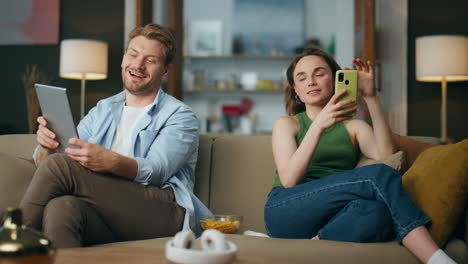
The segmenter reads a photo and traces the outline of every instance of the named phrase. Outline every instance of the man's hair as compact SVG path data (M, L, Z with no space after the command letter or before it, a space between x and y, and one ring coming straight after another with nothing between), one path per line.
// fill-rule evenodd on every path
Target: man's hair
M285 105L287 114L292 116L306 110L305 105L295 96L297 96L294 89L294 71L299 61L303 58L307 56L317 56L322 58L327 63L331 70L333 79L335 78L335 72L341 69L341 68L332 56L319 48L314 47L310 47L305 50L302 54L296 56L290 64L287 70L286 75L288 83L287 88L286 86L284 97L285 101Z
M176 52L176 46L175 39L173 35L169 29L160 25L154 24L148 24L143 27L137 27L129 33L129 38L127 43L127 47L131 40L138 36L143 36L150 39L159 41L165 48L165 65L171 64L175 56Z

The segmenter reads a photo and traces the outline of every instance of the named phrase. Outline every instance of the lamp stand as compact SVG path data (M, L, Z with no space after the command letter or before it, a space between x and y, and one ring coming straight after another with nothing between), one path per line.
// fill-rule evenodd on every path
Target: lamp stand
M448 143L447 132L447 107L446 103L447 95L447 81L445 76L443 76L442 79L442 96L441 115L441 143L446 144Z
M81 85L81 93L80 116L80 120L83 119L84 115L85 101L85 90L86 74L84 73L82 74Z

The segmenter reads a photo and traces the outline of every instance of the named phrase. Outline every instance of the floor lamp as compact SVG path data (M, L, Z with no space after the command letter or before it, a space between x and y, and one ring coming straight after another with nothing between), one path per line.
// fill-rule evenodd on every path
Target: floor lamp
M456 35L433 35L429 36L416 37L416 80L424 82L441 82L442 92L441 117L441 143L448 143L447 130L447 121L446 117L447 107L446 101L447 93L447 82L464 81L468 81L468 37Z
M107 43L101 41L84 39L69 39L61 41L60 47L60 77L70 79L76 79L81 80L81 92L80 115L80 119L84 118L85 104L85 84L86 80L99 80L107 78L108 60L108 47Z

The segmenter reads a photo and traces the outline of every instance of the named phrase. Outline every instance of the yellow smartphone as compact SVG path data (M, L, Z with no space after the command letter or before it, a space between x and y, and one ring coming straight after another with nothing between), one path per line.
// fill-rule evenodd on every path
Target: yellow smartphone
M340 98L340 101L351 99L355 99L357 102L357 96L358 76L358 72L355 70L337 70L335 78L335 93L337 93L343 89L347 89L347 93ZM357 104L355 103L344 106L343 109L355 106ZM352 116L356 115L356 110L344 116Z

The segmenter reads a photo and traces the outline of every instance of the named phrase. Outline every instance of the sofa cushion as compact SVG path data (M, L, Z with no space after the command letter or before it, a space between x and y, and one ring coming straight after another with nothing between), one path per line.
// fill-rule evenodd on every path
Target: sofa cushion
M377 263L381 264L388 263L420 263L414 255L410 253L407 249L395 242L379 243L361 243L339 242L322 240L294 239L285 239L256 237L241 235L227 235L227 238L233 242L238 246L238 256L265 258L287 263L350 263Z
M375 164L382 163L393 168L403 174L407 169L405 155L403 151L399 151L383 159L379 160L370 159L370 158L363 156L361 158L356 166L357 167L361 167L363 166Z
M10 135L0 135L0 153L7 153L12 156L16 157L20 157L28 160L32 159L32 155L37 143L35 134L14 134Z
M418 206L432 219L432 224L429 231L436 242L439 246L444 245L455 228L463 213L466 203L468 195L468 139L459 143L451 145L433 147L423 152L416 160L411 168L403 175L402 182L404 187Z
M33 164L25 160L8 155L9 154L0 153L0 200L0 210L4 210L6 207L13 206L17 207L19 204L34 174L35 168Z
M198 157L195 174L195 180L194 193L205 205L209 207L209 192L211 167L210 165L211 161L212 147L213 138L207 135L200 135L199 140L199 144Z
M265 232L263 212L267 197L272 187L275 176L275 166L271 146L271 136L263 135L244 136L242 135L233 135L229 136L221 137L216 138L213 144L211 185L210 190L210 208L214 214L238 214L244 217L240 230L253 230L259 232Z

